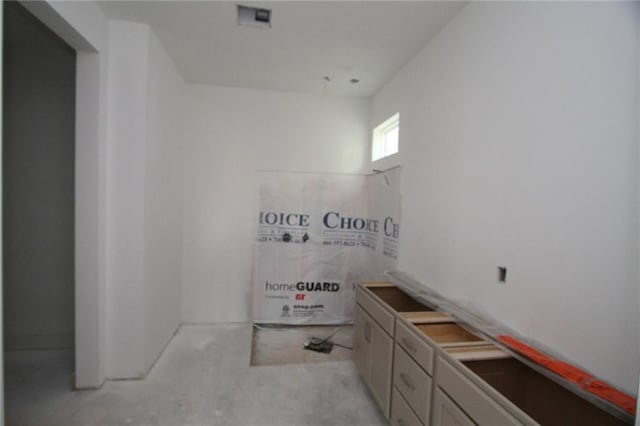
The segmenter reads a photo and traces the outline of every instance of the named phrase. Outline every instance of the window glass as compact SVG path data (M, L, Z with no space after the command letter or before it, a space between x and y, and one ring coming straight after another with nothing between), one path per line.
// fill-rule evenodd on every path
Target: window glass
M399 114L397 113L375 128L373 132L372 151L372 162L394 154L399 151Z

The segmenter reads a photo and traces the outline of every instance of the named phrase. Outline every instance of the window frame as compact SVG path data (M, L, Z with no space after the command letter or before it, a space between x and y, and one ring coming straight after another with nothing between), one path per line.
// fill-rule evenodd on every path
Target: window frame
M371 161L374 162L390 157L399 153L400 151L400 115L399 112L394 114L373 129L372 135L371 152ZM387 134L397 129L398 134L397 139L395 144L397 148L394 152L389 152L389 145L387 139ZM377 157L376 155L381 155Z

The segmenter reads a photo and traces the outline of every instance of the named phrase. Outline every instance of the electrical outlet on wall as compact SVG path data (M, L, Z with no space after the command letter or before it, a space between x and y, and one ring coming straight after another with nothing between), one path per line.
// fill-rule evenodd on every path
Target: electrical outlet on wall
M500 283L504 283L506 284L507 273L507 269L506 266L498 266L497 268L498 278L498 282Z

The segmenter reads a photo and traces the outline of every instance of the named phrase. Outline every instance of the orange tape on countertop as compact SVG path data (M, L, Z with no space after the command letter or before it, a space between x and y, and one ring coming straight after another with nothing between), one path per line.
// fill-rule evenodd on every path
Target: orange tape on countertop
M587 372L567 363L553 358L509 335L501 335L496 337L507 346L562 377L576 384L585 390L620 407L628 413L634 416L636 415L636 399L629 395L613 387L602 381L598 380L592 375Z

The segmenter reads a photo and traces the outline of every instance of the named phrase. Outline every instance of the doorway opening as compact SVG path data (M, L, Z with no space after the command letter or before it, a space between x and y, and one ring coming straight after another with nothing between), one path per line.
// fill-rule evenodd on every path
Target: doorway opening
M56 388L71 389L75 360L75 243L75 147L76 51L16 1L8 1L3 4L3 141L2 145L3 295L6 421L10 424L13 409L22 405L13 403L15 398L45 398L33 388L33 378L55 384ZM28 376L31 389L23 389Z

